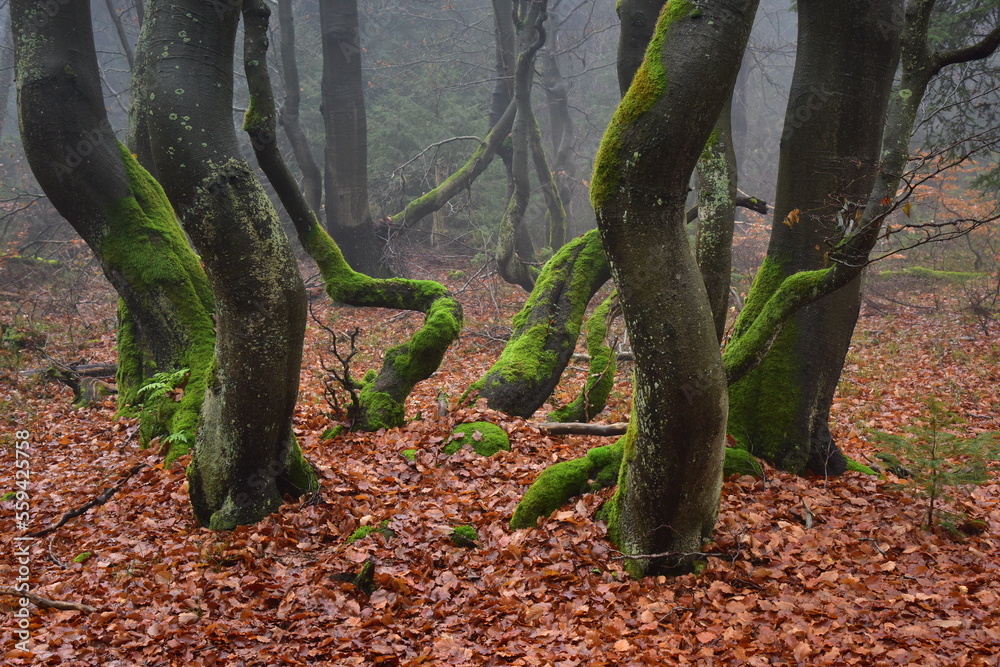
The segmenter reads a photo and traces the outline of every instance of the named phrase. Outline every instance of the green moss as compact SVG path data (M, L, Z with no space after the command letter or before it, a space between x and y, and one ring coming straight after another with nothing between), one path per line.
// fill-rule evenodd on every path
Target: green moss
M754 456L745 450L726 447L725 454L723 473L726 478L732 475L748 475L756 477L762 477L764 471Z
M592 463L585 458L580 458L554 464L545 469L531 486L517 506L510 522L510 528L515 529L535 527L538 518L548 516L562 506L567 500L588 490Z
M628 91L616 110L598 148L591 186L591 200L595 210L600 210L604 201L618 193L621 176L621 166L624 160L620 154L623 133L658 102L666 88L667 74L663 61L663 48L668 30L673 24L689 15L695 5L687 0L669 0L663 7L643 62L636 73Z
M507 451L511 449L508 434L500 427L488 422L475 422L456 426L452 434L462 436L453 440L444 447L444 453L450 455L455 453L465 445L471 445L474 451L481 456L491 456L502 450Z
M878 474L871 468L851 458L847 457L847 468L848 470L862 473L874 476L878 476Z
M608 396L613 388L616 365L614 350L606 345L607 320L611 305L615 298L614 294L597 307L587 322L587 333L586 340L588 353L591 357L587 379L582 392L569 404L551 413L549 420L560 422L588 422L604 409Z
M528 395L540 385L546 385L561 368L560 363L568 358L578 337L587 306L593 294L606 279L609 269L598 232L595 228L565 245L544 266L527 301L511 322L515 331L498 359L485 375L474 383L461 398L464 403L473 392L487 392L502 384L525 383L517 395ZM527 407L495 404L491 396L491 407L527 417L546 399L533 397L524 401L532 404Z
M515 510L510 522L511 529L534 528L539 517L546 517L564 505L572 498L588 491L593 491L615 484L618 478L623 449L622 438L615 444L590 449L585 457L557 463L545 469L527 491Z
M316 491L319 487L319 481L315 471L308 461L304 458L297 440L293 434L292 443L286 461L286 468L279 482L281 490L296 496Z
M364 415L364 422L361 430L372 431L395 428L405 423L405 413L403 405L387 393L369 390L374 385L369 385L359 394L359 399Z
M449 537L456 546L467 548L473 548L477 546L476 542L480 539L477 531L475 527L470 525L460 525L455 527Z
M896 277L905 277L944 282L964 282L969 280L983 278L988 274L980 272L971 272L941 271L919 266L915 266L899 270L882 271L878 276L881 280Z
M372 525L361 526L354 531L347 539L347 544L351 544L363 539L376 532L380 533L388 539L394 538L397 534L388 527L390 520L384 520L376 526Z
M128 178L130 195L114 201L106 212L109 230L101 244L101 252L108 264L116 268L141 298L149 301L151 310L162 310L164 302L170 305L169 322L181 330L185 343L177 359L166 360L176 368L190 367L191 374L182 399L167 411L156 411L163 421L157 424L146 424L143 431L147 438L158 434L174 436L167 457L168 462L187 452L193 441L204 393L207 370L214 356L213 296L206 275L178 223L168 199L160 186L123 145L119 145L122 163ZM119 352L125 359L124 377L128 378L119 405L125 407L136 400L136 378L141 377L147 353L131 328L124 328L119 343Z
M72 560L75 563L82 563L91 558L93 553L88 551L87 552L83 552L74 557Z
M409 461L414 461L418 450L414 448L405 449L400 451L401 456L402 456Z
M321 435L320 438L322 440L329 440L337 437L343 434L347 429L342 425L338 425L335 427L326 429Z

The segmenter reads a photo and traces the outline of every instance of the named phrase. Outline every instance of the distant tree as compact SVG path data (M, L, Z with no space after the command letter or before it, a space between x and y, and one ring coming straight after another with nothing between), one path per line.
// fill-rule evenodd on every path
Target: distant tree
M368 134L362 70L362 47L360 36L357 0L320 0L320 14L323 50L323 98L322 111L326 132L325 205L327 227L331 235L342 249L349 264L357 270L372 276L385 276L388 272L382 260L382 243L377 235L370 211L368 196Z

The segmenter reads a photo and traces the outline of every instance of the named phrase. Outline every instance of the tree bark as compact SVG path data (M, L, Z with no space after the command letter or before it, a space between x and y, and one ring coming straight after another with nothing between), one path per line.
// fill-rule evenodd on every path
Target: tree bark
M139 403L137 391L143 379L157 371L190 370L190 377L183 401L141 412L144 438L170 433L175 438L168 459L186 451L194 436L214 340L212 319L213 300L204 271L186 241L162 189L117 140L106 115L92 33L89 3L66 4L50 15L39 3L22 0L12 3L15 40L19 111L25 153L36 177L49 199L92 249L105 274L120 296L128 316L118 330L120 408Z
M295 158L302 176L302 190L308 204L317 217L321 214L323 182L322 176L300 122L299 111L301 100L300 83L296 57L294 23L291 0L278 0L281 63L283 73L285 94L280 116L280 122L291 144Z
M164 187L207 270L216 300L216 341L214 366L206 393L194 456L188 471L191 499L198 520L213 529L226 529L258 521L280 505L283 493L301 493L316 487L316 477L301 455L290 423L297 396L306 311L305 292L292 252L274 209L247 162L242 159L231 119L234 45L240 14L239 8L190 0L153 0L148 4L143 46L149 59L145 93L157 102L150 106L149 129L153 154Z
M715 526L722 480L727 402L725 377L707 293L689 245L684 224L688 180L735 81L757 2L722 2L697 6L690 2L668 0L660 15L646 56L602 140L595 163L591 197L621 300L624 318L636 358L632 418L624 442L618 488L609 508L609 535L625 555L673 554L669 556L626 560L626 568L634 577L690 570L693 553L699 552Z
M495 257L500 276L509 283L520 286L528 292L532 291L538 271L524 262L534 260L534 251L523 244L530 240L524 221L530 194L528 159L530 152L529 136L536 129L531 103L530 93L534 77L534 59L545 40L544 22L547 0L528 0L518 4L518 14L516 18L518 53L514 79L514 102L516 109L513 131L513 151L510 168L513 187L507 206L501 220Z
M10 24L11 19L8 14L5 21L0 21L0 136L2 136L6 120L10 92L14 77L13 69L14 65L14 59L13 36Z
M367 124L362 72L362 61L357 0L320 0L320 15L323 53L322 110L326 132L326 167L324 180L327 229L354 269L371 276L388 276L388 271L382 260L383 242L378 238L369 210L367 168Z
M848 12L843 3L826 0L800 4L798 50L782 140L772 234L767 256L757 276L733 336L741 336L784 279L796 273L831 267L830 255L844 232L838 230L838 215L843 224L855 224L872 190L879 164L883 124L897 59L900 1L852 2ZM731 387L730 430L742 447L786 470L840 475L846 468L846 460L832 440L828 425L830 407L859 309L860 280L855 279L839 290L800 310L784 327L759 367Z
M721 112L715 128L698 161L697 172L699 177L698 208L699 221L696 245L696 257L709 298L718 341L723 341L728 311L731 277L732 253L732 241L734 232L738 174L732 134L731 119L732 94Z

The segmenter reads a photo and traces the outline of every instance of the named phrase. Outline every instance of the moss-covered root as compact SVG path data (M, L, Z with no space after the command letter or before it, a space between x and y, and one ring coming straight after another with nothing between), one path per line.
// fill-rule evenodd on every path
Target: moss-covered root
M450 455L455 453L466 445L470 445L479 456L491 456L502 450L509 452L511 448L508 434L500 427L488 422L473 422L456 426L453 432L453 439L444 448L444 453Z
M510 522L511 529L535 527L538 517L547 517L575 496L615 484L622 455L621 439L614 444L592 449L584 457L554 464L545 469L527 491L515 510Z
M579 396L569 404L551 413L548 420L556 422L588 422L604 409L609 393L613 387L616 364L614 351L606 344L606 337L609 314L617 293L614 293L595 310L587 322L587 350L590 357L589 371L585 385Z
M418 311L426 314L423 326L407 341L386 351L382 368L373 380L365 384L359 396L361 416L354 426L355 430L372 431L400 426L405 422L404 401L415 385L436 371L448 347L460 335L463 317L461 305L441 284L427 280L374 279L351 269L334 241L313 217L307 228L296 222L300 240L319 267L327 293L333 301L359 307L377 307Z
M593 230L567 244L547 262L523 308L513 319L513 334L500 357L484 376L475 382L464 395L463 401L476 394L485 398L490 408L527 419L544 404L557 384L575 348L587 306L591 298L610 277L610 269L602 247L599 231Z
M557 463L547 468L530 487L517 507L510 523L512 529L535 527L538 517L547 517L577 495L598 490L616 484L622 457L623 447L621 438L613 444L589 450L585 457ZM733 448L725 448L724 476L741 475L762 476L763 470L756 458L744 450Z

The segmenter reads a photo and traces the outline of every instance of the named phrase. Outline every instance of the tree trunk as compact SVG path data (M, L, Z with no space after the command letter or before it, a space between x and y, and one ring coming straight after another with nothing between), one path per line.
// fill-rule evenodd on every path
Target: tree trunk
M143 46L149 57L145 94L157 102L150 106L149 128L152 150L164 187L205 266L215 295L217 333L214 366L206 393L194 456L188 471L191 498L197 519L214 530L257 522L280 505L283 492L300 493L315 488L315 476L298 449L290 421L297 397L306 309L305 292L292 252L274 209L247 162L242 159L231 119L234 45L240 9L190 0L153 0L148 4Z
M534 253L524 220L530 196L528 158L531 151L529 136L537 130L531 105L531 89L534 77L534 59L545 40L543 25L547 0L528 0L519 4L516 18L518 53L514 77L514 102L516 110L512 135L513 151L510 167L512 189L507 206L501 219L495 258L500 276L509 283L520 286L527 291L532 291L538 270L524 262L534 261Z
M281 111L280 120L291 145L302 176L302 189L307 202L317 217L321 214L322 191L323 187L322 175L313 155L307 138L301 126L299 115L299 110L301 99L299 75L296 58L294 23L291 0L278 0L281 63L284 79L285 98Z
M899 24L892 22L900 9L900 0L853 2L848 12L841 1L823 0L799 5L799 45L782 140L772 234L767 256L754 282L734 335L740 335L783 279L797 272L829 268L831 252L843 234L841 227L855 224L872 188L879 165L883 123L897 58ZM730 430L742 447L786 470L840 475L846 468L846 460L833 442L828 425L830 407L858 313L860 278L794 314L759 367L731 388Z
M502 354L491 368L467 390L466 397L475 394L486 398L489 408L528 419L544 404L557 384L575 348L587 306L593 296L610 277L610 270L596 229L566 244L543 268L532 292L522 309L513 319L514 331Z
M326 168L324 180L327 228L352 268L371 276L385 276L389 273L382 261L382 241L378 238L369 210L367 170L367 126L362 71L362 61L357 0L320 0L320 16L323 48L322 113L326 130Z
M128 313L118 333L119 373L119 403L122 409L140 401L136 393L142 380L157 371L168 372L188 368L190 375L183 400L141 412L144 436L169 434L174 438L168 458L184 453L193 439L214 341L212 317L213 300L204 271L186 241L162 189L117 140L106 115L87 2L62 6L51 16L38 3L21 0L11 4L15 30L18 103L25 154L38 181L54 205L92 249L106 276L122 298L122 309Z
M752 22L757 2L726 2L697 6L690 2L670 0L661 12L645 58L604 135L595 163L591 195L636 358L632 418L624 442L618 488L609 509L609 535L625 555L645 557L626 560L627 571L636 576L685 571L711 534L717 517L725 447L726 383L708 297L685 231L685 198L691 174L734 83Z
M699 221L696 248L697 261L709 296L717 337L721 344L723 340L728 311L731 278L732 244L735 221L735 207L738 177L731 125L732 95L720 114L715 128L698 162L697 171L699 177L698 210Z
M14 64L14 58L13 39L9 15L6 21L0 21L0 137L2 137L7 115L7 111L9 100L9 95L14 76L13 70Z

